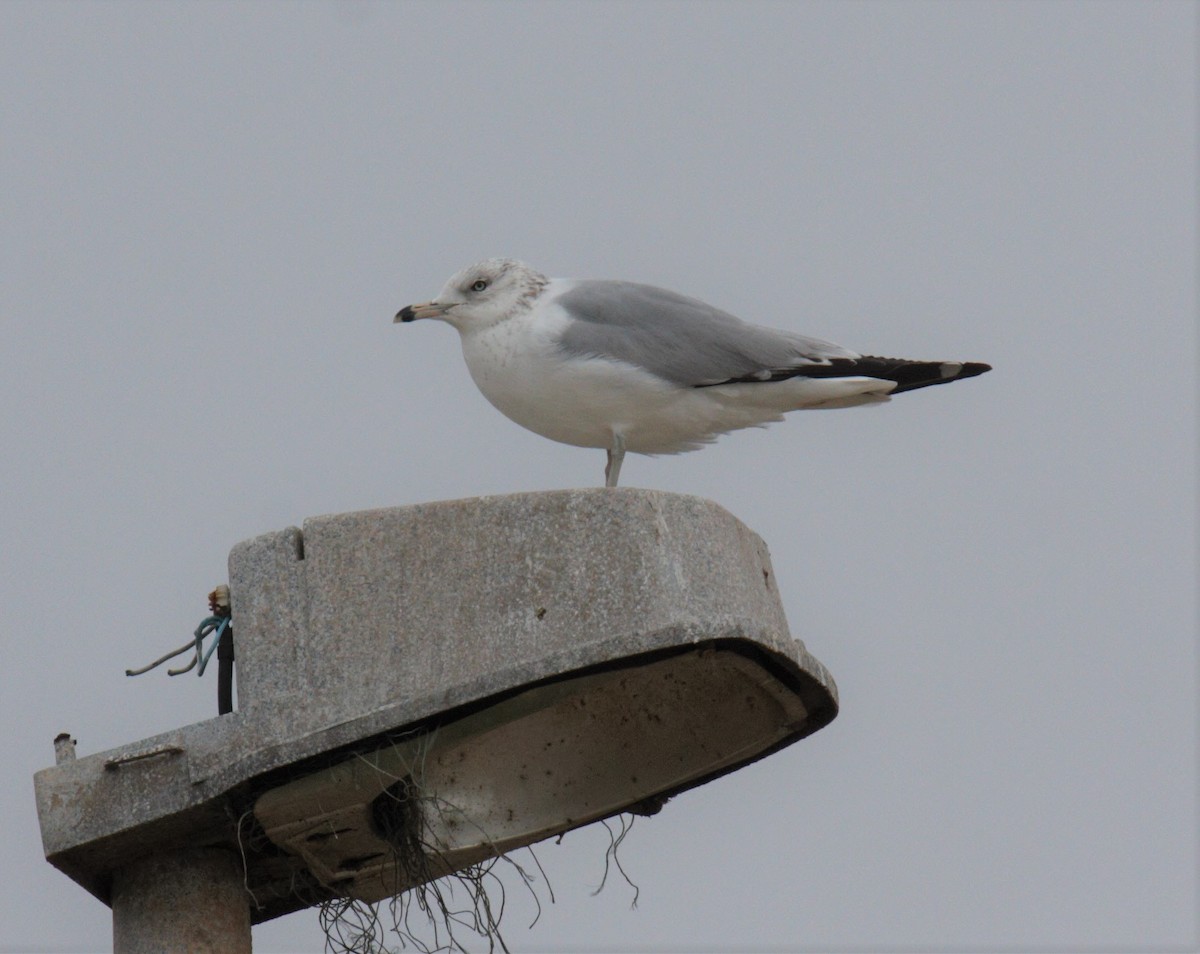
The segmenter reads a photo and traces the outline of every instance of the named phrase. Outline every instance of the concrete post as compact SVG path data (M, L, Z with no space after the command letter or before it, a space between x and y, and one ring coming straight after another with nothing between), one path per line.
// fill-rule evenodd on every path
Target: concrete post
M130 864L114 872L112 895L114 954L250 954L252 947L249 897L244 886L244 874L238 857L228 850L208 848L158 854Z

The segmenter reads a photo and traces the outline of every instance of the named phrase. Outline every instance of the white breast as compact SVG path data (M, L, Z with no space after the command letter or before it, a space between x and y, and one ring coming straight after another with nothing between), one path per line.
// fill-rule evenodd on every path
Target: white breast
M605 359L570 357L553 344L567 318L552 303L477 332L462 334L463 355L473 379L486 398L512 421L550 439L579 446L606 448L611 446L614 429L630 433L649 409L670 400L679 389L631 366Z

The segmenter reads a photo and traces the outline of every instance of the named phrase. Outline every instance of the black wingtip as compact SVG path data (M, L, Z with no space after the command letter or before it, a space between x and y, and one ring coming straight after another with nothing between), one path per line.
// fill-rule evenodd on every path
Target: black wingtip
M412 305L403 307L397 314L394 319L394 322L402 322L407 323L412 321L415 319L415 315Z
M990 364L979 362L937 362L865 357L856 363L863 373L894 381L898 384L891 394L896 394L935 385L945 384L982 374L993 369Z
M819 363L806 364L780 369L771 369L718 382L699 384L694 387L711 387L729 384L767 384L798 377L811 378L826 378L867 377L894 382L896 386L889 394L896 394L930 386L946 384L967 377L977 376L993 369L991 365L979 362L924 361L864 355L856 358L835 358Z
M980 362L963 362L962 370L954 378L960 378L976 376L992 370L992 365Z

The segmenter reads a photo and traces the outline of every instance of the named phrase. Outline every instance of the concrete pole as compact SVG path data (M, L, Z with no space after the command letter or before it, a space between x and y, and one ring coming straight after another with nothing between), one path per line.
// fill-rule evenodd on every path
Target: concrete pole
M225 849L210 848L179 851L145 858L119 869L114 876L112 894L114 954L250 954L252 949L250 909L240 859L233 853Z

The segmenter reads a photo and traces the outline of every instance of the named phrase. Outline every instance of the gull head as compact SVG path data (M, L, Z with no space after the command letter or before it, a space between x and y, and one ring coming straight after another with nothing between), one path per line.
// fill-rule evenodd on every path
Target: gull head
M546 277L523 263L512 259L491 258L461 269L449 279L435 300L407 306L400 310L395 317L395 322L408 322L423 318L436 318L451 324L461 333L489 327L530 307L548 281Z

